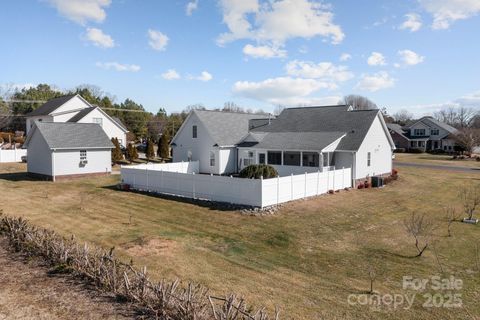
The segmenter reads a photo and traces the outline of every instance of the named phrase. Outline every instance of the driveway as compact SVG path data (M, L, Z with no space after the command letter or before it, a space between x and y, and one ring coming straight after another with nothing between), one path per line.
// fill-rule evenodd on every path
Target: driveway
M480 173L480 168L465 167L459 166L450 166L444 165L426 164L421 163L405 162L398 162L394 161L394 166L401 167L414 167L432 169L437 170L441 170L465 172L474 172L476 171Z

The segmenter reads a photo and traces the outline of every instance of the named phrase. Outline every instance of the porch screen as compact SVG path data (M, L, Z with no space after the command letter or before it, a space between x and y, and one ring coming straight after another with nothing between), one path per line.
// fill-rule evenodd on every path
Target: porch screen
M269 151L267 152L268 164L278 165L281 165L282 161L282 155L280 151Z
M285 165L294 166L300 166L300 152L284 152L284 160L283 164Z
M319 155L318 153L310 152L303 152L303 166L308 167L319 167Z

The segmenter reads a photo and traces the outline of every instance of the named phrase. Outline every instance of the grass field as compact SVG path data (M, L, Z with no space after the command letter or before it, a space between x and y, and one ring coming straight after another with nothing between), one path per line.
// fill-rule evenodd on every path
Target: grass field
M480 161L476 161L475 159L452 159L452 155L436 155L425 153L418 154L408 153L395 153L395 162L405 162L426 164L441 165L455 166L466 167L480 168Z
M480 315L480 277L475 252L480 240L480 226L454 223L452 237L446 237L446 224L441 207L454 202L460 211L461 204L456 200L458 188L466 182L479 182L480 174L438 171L414 168L401 168L399 180L382 189L351 190L287 204L275 216L255 217L242 215L237 212L219 211L206 207L147 195L118 191L114 187L121 177L115 176L57 182L32 181L26 178L24 165L18 164L11 165L1 164L0 171L1 208L8 214L25 216L35 224L52 229L64 235L76 234L77 239L106 247L115 246L117 253L128 259L133 258L137 266L146 265L152 276L193 280L207 286L217 295L235 291L256 305L265 305L271 310L275 304L281 307L283 319L474 319ZM438 275L445 277L452 275L463 280L463 289L453 292L462 294L463 308L423 308L424 292L417 295L412 309L384 307L352 306L348 304L348 295L361 293L369 288L368 270L372 264L379 273L374 288L381 294L415 294L402 289L402 276L422 278ZM436 220L437 228L434 233L435 246L443 273L431 249L422 258L410 258L416 253L413 240L404 231L403 221L413 211L427 214ZM425 292L436 293L430 289Z

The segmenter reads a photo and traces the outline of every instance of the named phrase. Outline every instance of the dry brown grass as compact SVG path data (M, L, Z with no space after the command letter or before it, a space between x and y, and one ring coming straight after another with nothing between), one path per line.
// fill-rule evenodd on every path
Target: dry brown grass
M118 182L118 176L66 181L55 183L24 180L24 165L1 166L0 173L0 189L5 200L1 205L6 214L25 216L37 225L53 229L64 235L76 234L78 239L106 247L116 246L118 253L126 258L133 257L136 265L147 265L153 276L191 280L204 284L220 295L233 291L245 295L246 300L273 308L274 304L282 307L282 315L302 319L334 318L343 319L447 319L470 318L480 313L479 298L480 275L475 266L475 244L480 238L480 227L458 223L452 224L452 237L446 237L447 227L442 207L449 204L462 205L456 200L458 188L467 181L477 181L480 177L478 173L461 173L402 167L399 180L383 189L355 190L287 204L275 216L263 217L243 216L236 212L219 211L197 205L140 194L116 191L110 187ZM381 293L403 293L401 280L403 276L425 277L440 273L435 257L429 249L420 259L409 258L417 252L402 222L414 210L428 214L439 224L434 236L438 241L436 247L446 274L452 274L463 279L465 288L461 291L464 307L456 310L442 308L424 309L418 301L411 310L394 310L386 308L376 311L364 306L350 307L346 301L349 294L369 289L368 266L372 260L383 266L384 272L377 277L375 289ZM166 248L135 256L127 250L144 242L148 248L151 240L169 241ZM88 194L88 200L81 205L82 194Z

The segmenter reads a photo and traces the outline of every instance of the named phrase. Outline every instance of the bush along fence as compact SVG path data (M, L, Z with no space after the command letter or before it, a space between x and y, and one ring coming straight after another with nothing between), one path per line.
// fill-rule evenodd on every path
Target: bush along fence
M168 164L174 166L174 170L167 166L159 165L122 166L121 171L122 183L135 190L165 194L196 199L230 203L262 208L287 202L323 194L333 191L352 187L351 168L345 168L328 171L307 173L267 179L248 179L199 174L197 170L180 170L181 163ZM191 166L198 169L198 162L194 162Z
M59 271L72 273L95 285L99 289L113 294L120 300L130 302L138 311L152 319L173 320L205 320L209 319L220 320L260 320L279 319L279 313L276 309L274 316L270 317L263 307L255 311L242 299L233 294L223 297L217 297L209 294L207 288L193 283L187 283L184 287L179 280L171 281L164 280L157 282L149 279L146 268L137 269L133 266L133 262L125 263L116 258L113 253L113 248L109 251L77 243L74 238L66 239L51 231L33 226L21 218L1 216L0 223L0 235L7 237L12 248L29 256L39 257Z

